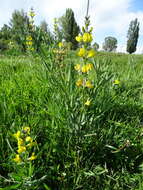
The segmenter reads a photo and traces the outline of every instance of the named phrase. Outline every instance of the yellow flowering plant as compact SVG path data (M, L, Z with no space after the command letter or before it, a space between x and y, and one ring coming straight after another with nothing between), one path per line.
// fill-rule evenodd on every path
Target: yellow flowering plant
M74 39L80 43L80 47L77 53L77 55L81 58L80 63L81 64L76 64L74 68L80 75L83 75L84 73L84 80L85 82L81 85L77 85L78 83L77 81L76 85L79 87L80 86L86 87L89 88L93 87L91 80L90 82L92 85L86 85L86 83L89 83L89 73L91 71L93 71L94 67L93 68L92 59L90 58L94 58L96 54L94 49L92 48L91 47L91 43L93 39L92 32L93 28L92 27L89 29L90 22L89 17L85 17L85 25L86 26L82 27L82 33L75 37L77 38Z
M29 126L24 126L15 133L13 134L13 138L16 140L17 144L16 148L15 149L15 154L13 157L12 162L14 166L15 170L12 174L12 178L15 179L16 182L22 184L23 189L27 189L26 184L29 183L29 184L32 183L32 179L34 170L34 165L33 161L37 159L37 155L35 153L37 144L33 137L32 138L31 129Z
M34 46L33 33L35 30L34 21L35 13L33 9L32 7L31 9L28 15L29 15L29 30L30 28L29 33L26 38L26 42L24 43L26 43L27 51L29 52L33 52L34 50Z
M88 91L94 88L94 83L91 79L93 78L89 76L94 72L94 68L93 59L95 57L96 53L94 49L92 48L91 43L93 40L92 32L93 28L89 28L90 22L89 17L86 16L85 19L85 25L86 26L82 27L82 32L75 37L76 41L79 42L79 48L77 52L77 56L80 57L80 62L75 64L74 69L78 72L76 84L77 87L80 88L82 87L83 91L83 105L87 106L88 105L89 107L90 103L89 98L86 98L90 96L87 94L91 93Z
M28 158L31 151L32 150L28 149L33 147L33 149L36 144L33 139L30 135L30 127L26 126L24 127L23 127L21 131L19 130L14 134L13 135L14 137L17 141L17 151L18 155L17 153L16 156L13 160L18 163L20 163L20 161L23 162L25 162L29 160ZM21 159L15 159L19 157ZM36 155L35 158L36 160ZM34 160L33 158L32 160Z

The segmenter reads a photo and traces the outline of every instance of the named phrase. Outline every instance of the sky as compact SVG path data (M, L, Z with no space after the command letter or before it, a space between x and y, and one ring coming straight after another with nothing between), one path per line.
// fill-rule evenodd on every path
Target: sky
M105 37L110 36L117 38L118 42L118 47L117 52L125 52L126 50L127 33L130 21L137 18L140 23L140 30L138 44L136 53L143 53L143 0L90 0L89 15L90 15L91 25L94 29L93 32L94 40L99 44L101 50ZM24 9L25 12L28 12L32 6L34 9L36 14L35 19L35 24L39 24L42 20L46 20L46 21L51 29L53 25L53 19L62 16L65 12L66 8L72 8L74 12L77 23L81 26L84 24L84 16L85 18L87 0L4 0L6 1L1 0L0 13L0 28L5 24L9 24L12 13L15 9L19 10Z

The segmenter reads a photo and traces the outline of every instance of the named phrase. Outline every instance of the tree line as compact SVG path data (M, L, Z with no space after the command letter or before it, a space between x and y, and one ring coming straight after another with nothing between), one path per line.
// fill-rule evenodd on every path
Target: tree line
M46 46L52 45L59 42L63 40L67 43L69 44L71 49L76 49L78 48L78 44L75 38L80 32L80 28L76 21L73 10L69 8L68 10L67 8L65 14L61 17L57 19L54 20L54 32L50 31L50 30L46 21L44 20L41 22L39 26L35 26L34 32L33 30L32 33L33 39L35 42L35 47L36 51L38 51L41 44ZM5 50L7 49L14 44L14 46L18 48L20 51L25 52L26 50L26 43L25 43L27 35L31 34L30 25L30 19L24 11L15 10L12 14L12 18L10 20L9 24L4 24L0 31L0 51ZM127 47L126 49L129 54L133 53L136 51L139 34L139 23L137 17L136 19L131 21L129 27L127 34ZM111 51L116 51L117 47L117 43L118 43L116 38L111 36L107 36L104 40L103 46L102 47L104 51L113 52ZM95 50L99 50L99 44L96 42L93 43L93 48L95 48Z

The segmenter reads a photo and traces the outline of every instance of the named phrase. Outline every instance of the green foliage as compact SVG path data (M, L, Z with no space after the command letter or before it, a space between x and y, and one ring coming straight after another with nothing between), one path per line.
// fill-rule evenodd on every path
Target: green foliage
M49 46L50 45L54 43L54 39L53 35L48 27L48 25L46 21L42 21L40 25L40 29L42 30L41 35L43 36L42 40L43 39L42 43L44 43L44 44Z
M35 30L31 32L30 33L31 36L33 41L33 44L35 51L39 52L42 47L49 48L49 46L53 44L53 37L51 33L50 32L49 30L48 32L42 31L44 30L40 28L42 27L35 27Z
M117 46L117 39L114 37L109 37L111 36L107 37L106 37L103 45L103 49L106 51L111 52L116 50Z
M12 19L11 19L10 23L12 34L13 40L18 44L20 49L21 49L21 51L25 52L26 50L26 37L28 33L29 29L29 19L24 11L22 9L21 11L15 10L12 15Z
M137 17L136 19L131 21L129 27L127 35L128 40L127 41L127 52L131 54L135 52L136 51L137 41L138 43L139 31L139 23Z
M7 41L11 39L12 38L12 34L11 29L8 25L4 24L0 31L0 39L7 40Z
M0 39L0 52L1 52L8 49L8 41L4 40L5 39Z
M60 29L63 36L63 39L67 42L71 42L73 47L71 48L75 49L77 48L77 44L78 44L76 40L75 41L75 37L79 34L80 30L79 26L78 26L74 16L74 13L72 9L66 9L66 11L65 15L64 15L59 19Z

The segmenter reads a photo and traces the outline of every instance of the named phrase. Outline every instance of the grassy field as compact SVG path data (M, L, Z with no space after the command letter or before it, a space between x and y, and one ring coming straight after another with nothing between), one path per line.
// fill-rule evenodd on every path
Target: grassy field
M75 85L78 78L78 75L74 68L75 64L81 62L74 52L68 54L62 62L55 58L51 52L47 52L44 57L36 56L12 56L0 55L0 116L1 120L0 127L0 190L8 190L12 189L23 190L87 190L129 190L143 190L143 84L143 55L131 55L99 52L93 61L94 65L93 71L90 76L95 86L91 89L86 89L80 88ZM31 162L27 161L18 164L13 161L17 150L17 145L16 140L12 135L18 131L21 131L24 126L30 127L31 131L31 137L37 143L32 149L28 150L30 155L34 150L37 158ZM90 99L90 105L85 104L86 99Z

